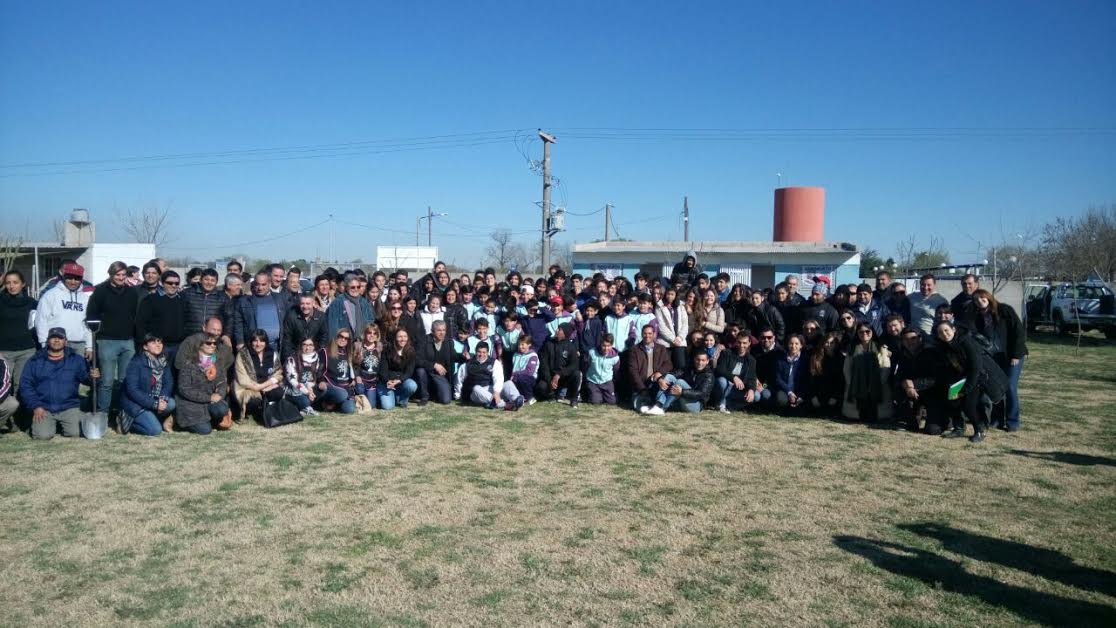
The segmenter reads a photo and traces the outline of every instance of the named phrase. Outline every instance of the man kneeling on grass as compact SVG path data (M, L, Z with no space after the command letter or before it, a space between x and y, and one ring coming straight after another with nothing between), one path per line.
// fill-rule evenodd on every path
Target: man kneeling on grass
M504 380L502 363L490 354L488 342L480 342L475 347L475 355L459 368L455 383L454 398L483 406L488 409L500 408L511 411L518 410L525 401L513 382ZM466 399L462 399L463 392L468 395Z
M64 437L76 437L80 435L80 423L83 415L79 408L79 384L93 385L100 375L98 368L90 369L84 358L67 346L67 333L64 328L56 327L49 330L46 347L29 360L21 375L19 393L25 406L33 411L31 434L34 439L48 440L54 437L60 426Z
M693 354L691 367L664 376L657 381L658 390L654 405L640 407L640 414L656 416L663 415L667 410L675 409L693 413L700 413L710 398L714 385L714 375L709 365L709 357L704 351Z

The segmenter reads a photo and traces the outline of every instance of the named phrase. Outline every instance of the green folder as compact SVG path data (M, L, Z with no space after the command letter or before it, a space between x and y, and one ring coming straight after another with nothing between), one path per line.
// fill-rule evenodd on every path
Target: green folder
M954 400L958 399L966 383L966 378L962 378L962 379L956 382L949 387L948 396L948 400Z

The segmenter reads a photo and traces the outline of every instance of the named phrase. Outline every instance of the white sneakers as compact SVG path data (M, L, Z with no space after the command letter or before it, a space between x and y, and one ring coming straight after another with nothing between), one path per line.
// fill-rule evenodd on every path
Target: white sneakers
M651 416L661 416L665 414L664 409L660 406L656 405L648 408L645 414Z

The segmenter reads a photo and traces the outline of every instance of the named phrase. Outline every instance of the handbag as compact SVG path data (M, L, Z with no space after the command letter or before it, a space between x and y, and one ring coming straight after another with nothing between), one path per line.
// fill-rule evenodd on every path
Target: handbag
M288 398L285 397L277 401L272 401L265 404L261 414L263 425L268 428L272 428L301 421L303 417L296 404Z

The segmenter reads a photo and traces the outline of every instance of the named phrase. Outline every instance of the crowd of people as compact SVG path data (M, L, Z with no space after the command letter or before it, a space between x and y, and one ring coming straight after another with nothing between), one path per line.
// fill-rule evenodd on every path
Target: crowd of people
M832 285L827 276L814 277L807 297L800 293L799 277L789 274L771 290L733 284L727 274L706 275L692 253L676 265L669 277L583 277L554 266L534 280L514 271L500 278L492 268L452 277L442 262L414 281L404 272L326 271L310 279L298 268L271 264L249 275L238 261L229 263L222 281L217 270L195 268L182 277L158 258L137 269L114 261L103 283L86 282L84 268L70 260L34 299L20 271L8 271L0 298L0 425L27 416L31 437L79 436L80 384L96 386L97 411L111 414L118 432L156 436L167 430L207 434L287 406L300 415L386 411L415 405L459 403L513 412L537 402L623 406L652 417L671 411L770 412L887 424L946 437L964 437L966 420L972 426L971 441L980 442L991 424L1011 432L1020 428L1018 382L1027 350L1019 315L966 274L962 292L951 301L937 293L935 276L924 275L911 295L885 271L877 274L874 285Z

